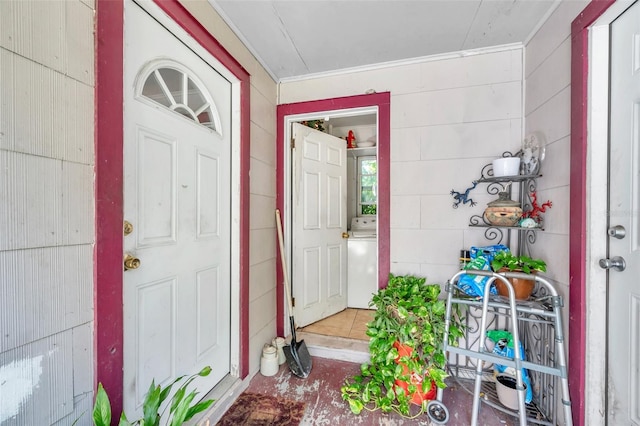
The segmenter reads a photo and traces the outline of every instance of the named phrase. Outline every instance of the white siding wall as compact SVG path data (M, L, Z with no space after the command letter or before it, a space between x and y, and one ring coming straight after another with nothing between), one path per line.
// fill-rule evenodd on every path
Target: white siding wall
M94 41L93 33L94 1L71 0L63 2L0 1L0 326L0 425L70 424L84 413L82 424L88 424L93 392L93 254L94 232Z
M249 331L250 375L258 370L263 345L276 336L276 297L275 288L276 266L276 233L274 216L276 193L276 108L277 86L263 68L207 2L183 1L184 6L194 15L251 75L250 110L251 118L250 205L250 302Z
M588 1L561 2L560 5L525 47L525 132L541 131L547 138L546 157L542 166L543 177L538 181L538 198L541 203L549 199L553 201L553 207L544 214L546 232L538 234L538 240L532 249L534 255L547 257L549 276L555 280L568 305L569 263L569 220L570 216L569 195L570 163L570 134L571 26L571 22L588 3Z
M470 215L482 213L487 203L496 197L487 195L486 186L479 185L469 196L478 202L477 206L462 205L457 209L452 208L451 190L463 191L480 175L482 167L508 149L514 153L520 146L522 127L522 48L506 48L490 52L428 60L418 63L281 83L279 104L361 94L371 88L379 92L390 91L391 98L391 272L398 274L411 273L426 276L430 282L444 283L458 268L459 251L470 246L487 244L482 231L468 228Z
M563 321L568 343L569 303L569 230L571 209L569 204L570 182L571 92L571 23L575 18L587 5L588 0L561 2L559 6L525 47L525 132L541 131L547 138L546 157L542 166L543 177L538 181L538 199L543 202L549 199L553 201L553 207L544 214L546 231L538 234L538 240L531 250L534 256L544 257L548 264L548 276L554 280L556 287L564 299ZM562 409L558 406L557 411L562 422ZM568 353L568 367L571 368L571 357Z

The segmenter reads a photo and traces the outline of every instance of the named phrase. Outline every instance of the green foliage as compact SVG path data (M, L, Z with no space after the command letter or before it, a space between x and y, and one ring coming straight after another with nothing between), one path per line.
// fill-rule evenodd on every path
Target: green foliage
M362 208L361 214L366 215L375 215L377 211L377 205L375 204L365 204L361 206Z
M358 414L364 409L371 410L394 411L405 417L412 417L410 406L411 395L421 386L421 393L427 393L431 387L431 380L440 388L446 387L444 380L448 376L445 371L446 359L443 349L446 307L445 301L438 298L441 290L439 284L425 284L425 278L410 276L395 276L391 274L386 288L380 290L373 298L371 304L377 308L373 321L366 326L369 339L370 362L361 366L361 374L346 380L341 389L343 400L347 401L353 413ZM452 315L448 337L449 343L454 344L463 334L463 328L456 315ZM425 378L420 385L408 384L407 393L400 387L393 384L396 379L410 382L410 373L416 373ZM393 344L397 342L412 348L412 354L399 357L398 349ZM426 408L426 400L415 416L422 414Z
M196 377L204 377L210 374L211 369L208 365L198 373L188 377L177 390L168 405L161 411L161 407L169 395L173 386L178 382L183 380L186 376L177 377L171 384L164 388L152 382L143 403L143 418L132 422L128 421L123 411L119 421L119 426L158 426L167 408L169 408L168 418L162 423L172 426L179 426L190 420L193 416L207 409L213 404L214 400L207 400L192 405L193 400L198 393L194 390L187 394L187 388ZM110 426L112 417L110 401L101 383L99 383L93 413L93 421L95 426Z
M521 271L528 274L532 273L534 271L546 272L546 264L543 260L537 259L533 259L527 256L519 256L512 254L510 251L504 250L496 253L491 263L492 269L497 272L504 268L508 269L510 271Z

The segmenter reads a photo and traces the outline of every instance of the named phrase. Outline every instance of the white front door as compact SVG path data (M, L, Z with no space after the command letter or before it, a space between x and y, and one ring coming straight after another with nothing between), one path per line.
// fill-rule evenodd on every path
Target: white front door
M124 237L124 252L140 259L140 267L124 271L124 407L129 419L141 411L141 404L151 382L166 385L179 375L191 375L208 365L214 369L209 376L194 382L201 398L230 372L230 180L231 84L173 35L133 2L125 2L124 115L124 218L133 225L133 231Z
M638 278L640 274L640 3L636 3L612 24L611 43L611 95L610 126L611 154L610 160L609 243L609 260L621 257L627 262L624 272L609 268L608 277L609 312L608 333L608 408L607 413L608 425L640 425L640 282Z
M292 132L295 142L292 184L293 192L293 258L292 267L293 275L292 284L295 301L295 318L297 326L304 326L344 310L347 302L347 245L343 233L347 232L346 219L346 144L343 140L299 124L294 122Z

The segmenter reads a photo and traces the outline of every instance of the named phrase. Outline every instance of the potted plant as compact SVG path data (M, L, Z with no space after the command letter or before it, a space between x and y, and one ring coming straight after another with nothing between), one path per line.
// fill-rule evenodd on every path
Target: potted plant
M491 262L492 269L496 272L504 272L508 271L515 272L522 272L526 274L534 274L538 272L546 272L546 263L540 259L536 259L523 255L517 256L506 249L495 254ZM531 294L535 286L535 280L529 280L517 278L509 278L514 290L516 299L521 300L526 300ZM495 280L496 288L499 294L508 297L508 290L501 280Z
M195 415L207 409L215 402L211 399L199 402L197 398L198 393L195 389L188 392L187 388L198 376L202 377L209 376L212 367L206 366L199 372L188 377L180 376L167 386L163 387L152 381L143 403L143 418L133 421L129 421L124 412L121 413L118 426L132 426L136 425L153 426L165 425L176 426L182 425L188 421ZM99 383L93 410L93 422L95 426L111 426L112 422L111 405L107 394L101 383ZM182 383L175 393L171 396L171 391L174 385L182 381ZM167 400L170 395L171 399Z
M370 362L361 365L361 374L347 380L341 390L343 399L348 402L353 413L358 414L364 409L371 410L380 409L385 412L394 411L406 417L412 416L410 402L419 405L420 409L416 416L424 412L430 399L434 399L436 387L442 388L446 386L444 380L448 375L445 371L446 357L443 348L445 325L445 301L438 298L441 291L440 284L425 284L426 279L413 276L395 276L391 273L387 287L373 296L371 304L377 308L373 321L368 324L367 333L369 337ZM462 334L462 325L454 314L450 322L448 338L452 345Z

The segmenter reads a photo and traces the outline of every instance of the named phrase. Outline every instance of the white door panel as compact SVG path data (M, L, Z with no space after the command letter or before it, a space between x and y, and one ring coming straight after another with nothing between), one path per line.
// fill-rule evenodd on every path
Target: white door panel
M176 220L177 202L174 190L177 179L176 172L177 172L175 138L168 134L161 134L151 129L138 126L136 138L138 146L135 167L137 168L138 190L137 198L138 204L138 214L141 220L138 224L138 247L150 247L159 245L176 243Z
M638 279L640 272L640 222L640 100L640 3L636 3L612 24L611 43L611 148L609 226L622 226L627 230L624 238L609 237L609 257L621 256L626 262L626 269L621 271L610 269L608 274L609 286L609 329L608 424L640 425L640 283Z
M292 264L293 278L292 282L293 294L296 299L295 318L298 326L306 325L338 312L346 308L346 270L347 252L346 240L341 236L346 230L346 148L345 141L294 122L292 131L296 144L294 162L293 237L293 260Z
M159 384L167 385L178 376L196 373L209 364L213 371L207 378L198 378L194 383L202 397L230 372L230 267L231 257L230 212L231 134L231 84L133 2L125 2L124 185L124 218L133 224L133 233L124 237L124 250L142 261L138 269L125 271L123 282L124 320L124 409L130 418L140 413L142 400L152 380ZM148 74L157 96L139 96ZM187 106L193 103L209 102L216 118L205 112L206 106L189 112ZM169 69L159 82L155 68ZM215 130L206 126L205 122L215 122ZM162 93L171 101L162 102Z

